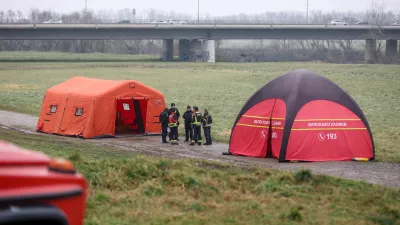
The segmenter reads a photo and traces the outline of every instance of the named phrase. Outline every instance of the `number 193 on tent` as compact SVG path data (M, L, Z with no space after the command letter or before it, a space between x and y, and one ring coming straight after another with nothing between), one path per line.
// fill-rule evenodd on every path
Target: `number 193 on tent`
M334 140L338 139L338 138L336 133L328 133L326 134L322 132L320 132L319 134L318 132L318 136L317 134L319 140L321 141L328 140Z

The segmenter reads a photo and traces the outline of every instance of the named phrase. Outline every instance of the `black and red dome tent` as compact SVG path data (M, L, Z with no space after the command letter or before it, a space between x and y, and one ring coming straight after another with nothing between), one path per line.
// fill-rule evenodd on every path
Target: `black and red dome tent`
M289 161L320 161L366 159L371 160L375 159L375 154L373 138L368 122L357 103L341 88L323 76L314 73L308 70L296 70L277 78L268 83L256 92L244 105L236 119L231 134L229 149L229 154L256 157L265 157L270 156L278 158L280 162Z

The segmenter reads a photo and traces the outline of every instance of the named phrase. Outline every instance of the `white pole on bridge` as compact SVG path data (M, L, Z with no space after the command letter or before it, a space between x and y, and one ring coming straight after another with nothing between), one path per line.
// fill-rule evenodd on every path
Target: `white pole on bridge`
M307 24L309 24L309 7L308 0L307 1L307 17L306 15L307 19Z
M197 15L198 13L197 18L197 23L199 23L199 1L201 0L198 0L198 11Z

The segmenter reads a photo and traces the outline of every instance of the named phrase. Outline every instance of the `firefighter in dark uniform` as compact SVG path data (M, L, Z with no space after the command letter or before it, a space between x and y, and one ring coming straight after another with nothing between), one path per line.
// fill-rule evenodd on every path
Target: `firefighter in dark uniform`
M161 112L160 117L160 121L162 128L162 143L168 143L167 141L168 129L169 117L168 112L168 108L166 108Z
M202 124L204 132L205 140L206 138L206 143L203 145L212 145L211 130L212 121L212 117L209 113L207 109L205 109L204 112L202 120Z
M194 145L196 143L199 145L203 144L202 143L201 131L201 127L202 115L197 106L195 106L193 107L194 111L192 115L192 126L194 134L193 136L194 136L192 140L190 145Z
M178 126L179 126L179 122L180 114L179 110L176 108L175 107L175 103L173 103L172 102L171 107L168 111L168 115L171 115L172 110L175 110L175 114L177 118L178 122ZM169 134L169 138L171 141L171 137L172 133L171 135L172 132L170 132ZM177 140L179 141L179 139L177 136Z
M190 137L190 141L194 140L193 139L192 119L192 117L193 111L192 111L190 106L187 106L187 110L183 115L184 122L185 128L185 142L188 142Z
M171 143L172 145L176 145L178 144L177 139L178 134L177 132L178 124L178 120L175 111L175 109L172 109L171 114L169 116L169 121L168 125L170 129L171 137Z

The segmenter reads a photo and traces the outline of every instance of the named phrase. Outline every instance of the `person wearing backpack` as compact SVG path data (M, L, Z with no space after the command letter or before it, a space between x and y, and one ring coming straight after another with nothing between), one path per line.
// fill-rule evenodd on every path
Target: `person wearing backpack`
M212 145L211 130L212 121L212 117L209 113L207 109L205 109L204 112L202 120L202 124L204 132L204 134L206 139L206 143L203 145Z

